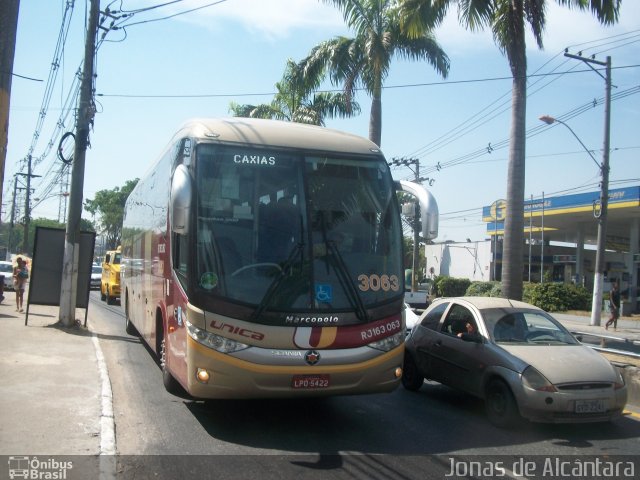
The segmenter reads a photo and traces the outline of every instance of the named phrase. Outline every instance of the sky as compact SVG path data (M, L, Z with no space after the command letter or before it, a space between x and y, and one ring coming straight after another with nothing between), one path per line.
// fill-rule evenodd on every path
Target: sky
M100 43L96 58L96 114L86 157L83 199L92 199L98 191L123 186L129 180L143 176L175 132L188 118L229 116L229 103L269 103L288 59L302 60L316 44L339 35L352 36L337 8L317 0L185 0L117 20L127 28L108 31ZM451 9L444 23L433 32L452 63L447 79L441 78L428 63L393 59L382 96L382 150L389 162L401 158L418 159L424 184L436 198L440 213L439 241L484 240L487 236L481 208L506 197L511 105L511 76L507 60L494 43L490 32L469 33L459 26L456 9ZM605 130L605 80L582 61L564 57L564 50L602 61L612 56L612 78L610 188L640 185L640 0L623 0L619 24L605 28L589 13L558 6L554 0L549 0L543 50L538 49L531 35L527 39L528 71L526 174L525 199L599 190L600 169L571 132L559 123L548 127L538 119L542 114L562 118L600 163ZM26 172L26 157L31 153L33 160L32 218L66 219L61 193L67 190L55 175L62 165L56 154L60 135L75 128L71 111L74 80L83 58L87 2L80 0L21 0L12 85L2 216L3 222L9 220L16 172ZM326 126L367 137L371 101L364 91L356 96L363 113L351 119L326 119ZM166 0L101 0L101 10L129 11L170 2ZM413 179L414 173L406 167L391 167L395 179ZM338 89L327 81L323 88ZM17 219L24 211L18 204ZM63 18L71 19L63 30Z

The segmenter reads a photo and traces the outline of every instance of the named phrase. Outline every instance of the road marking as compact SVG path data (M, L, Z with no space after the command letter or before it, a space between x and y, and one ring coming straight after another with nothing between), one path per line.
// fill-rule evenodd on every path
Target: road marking
M113 408L113 396L105 359L96 333L92 331L92 340L95 350L101 386L101 426L99 464L101 480L111 480L116 478L116 464L115 460L116 450L115 424Z

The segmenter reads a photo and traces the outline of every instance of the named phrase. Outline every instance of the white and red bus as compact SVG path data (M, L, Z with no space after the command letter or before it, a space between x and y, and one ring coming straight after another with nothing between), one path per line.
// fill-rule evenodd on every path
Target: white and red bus
M421 186L408 182L394 182L382 152L367 139L325 128L279 121L237 118L191 121L178 131L161 157L132 192L126 203L122 240L121 295L128 333L138 334L160 358L166 388L175 392L180 386L195 398L248 398L365 393L391 391L398 385L402 369L404 349L402 226L396 190L409 191L421 201L422 235L428 239L437 235L438 212L435 200Z

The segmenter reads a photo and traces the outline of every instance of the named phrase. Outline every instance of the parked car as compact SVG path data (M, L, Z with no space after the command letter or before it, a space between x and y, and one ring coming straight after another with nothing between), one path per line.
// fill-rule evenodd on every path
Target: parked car
M90 289L101 289L102 268L100 265L94 264L92 266L90 284Z
M0 273L4 278L4 290L13 290L13 266L12 262L6 261L0 261Z
M419 390L425 377L484 399L487 417L495 426L506 427L516 424L521 417L534 421L559 423L607 421L621 414L627 400L627 389L620 373L601 354L582 344L547 312L527 303L492 297L439 298L421 315L420 322L406 339L405 360L402 384L409 390Z

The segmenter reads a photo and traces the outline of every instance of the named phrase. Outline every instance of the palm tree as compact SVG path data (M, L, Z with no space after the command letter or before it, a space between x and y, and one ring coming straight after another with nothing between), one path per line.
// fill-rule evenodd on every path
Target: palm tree
M360 113L360 108L358 104L347 101L345 95L341 93L327 92L314 93L320 85L320 79L306 79L302 74L300 67L289 58L282 80L276 84L277 92L271 104L249 105L241 105L234 102L230 102L230 112L237 117L246 117L284 120L293 122L320 125L324 126L324 118L349 117Z
M312 49L308 57L301 61L300 65L304 70L306 79L321 79L328 73L332 82L337 85L341 84L347 101L352 102L356 90L362 86L372 98L369 128L369 138L379 146L381 142L382 123L381 118L381 97L383 84L388 74L392 58L396 55L401 58L413 60L426 60L445 78L449 68L449 59L431 34L430 29L425 29L419 36L410 37L401 31L400 18L396 0L323 0L342 10L346 24L355 31L355 38L339 37L321 43Z
M460 21L468 29L476 31L488 26L492 30L495 43L508 59L513 79L512 86L512 105L510 143L507 185L507 215L505 219L502 273L502 293L505 298L521 299L523 290L524 206L526 128L526 100L527 64L525 34L525 27L528 22L539 49L543 48L542 36L545 27L547 0L399 0L403 26L409 35L417 35L425 28L432 28L434 19L441 21L450 3L457 3ZM589 8L602 24L607 25L617 22L621 0L556 0L559 4L584 10Z

